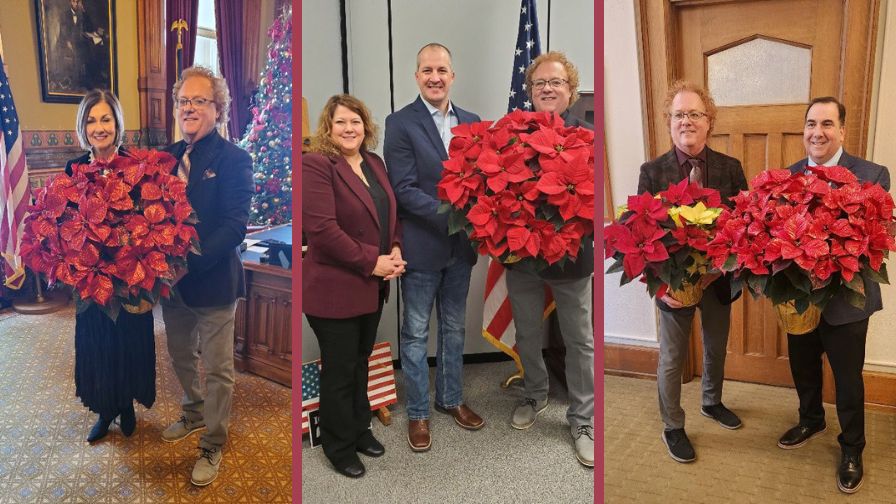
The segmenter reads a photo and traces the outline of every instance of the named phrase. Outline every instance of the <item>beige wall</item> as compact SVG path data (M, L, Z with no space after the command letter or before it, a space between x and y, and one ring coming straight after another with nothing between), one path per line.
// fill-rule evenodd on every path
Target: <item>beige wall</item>
M42 103L39 72L37 35L34 0L2 0L0 4L0 35L3 45L3 55L23 130L73 130L77 104ZM137 35L137 9L135 1L115 2L116 13L118 80L119 95L125 114L125 129L139 129L139 105L137 88L138 68Z

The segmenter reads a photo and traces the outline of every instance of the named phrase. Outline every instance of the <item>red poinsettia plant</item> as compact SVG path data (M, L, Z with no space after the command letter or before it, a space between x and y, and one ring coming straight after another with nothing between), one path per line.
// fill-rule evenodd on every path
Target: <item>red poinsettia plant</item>
M670 289L678 291L687 283L696 285L701 276L709 272L706 249L714 234L716 220L722 211L720 194L716 189L704 188L685 179L654 196L648 192L629 197L626 205L620 208L617 219L604 228L605 259L616 259L606 273L622 272L621 286L637 278L646 283L651 296L661 297Z
M463 124L454 128L447 161L437 188L439 198L445 201L439 211L449 213L449 233L465 232L481 255L487 254L506 264L525 259L535 261L538 268L576 260L586 241L592 239L594 212L594 132L580 127L566 127L562 118L554 113L513 111L494 123L487 121Z
M734 274L732 289L739 291L745 284L754 297L768 296L774 304L794 303L797 312L802 313L812 304L822 308L838 293L843 292L850 303L861 309L865 304L865 281L889 283L884 261L890 250L896 250L896 223L893 216L894 200L879 184L862 183L845 167L809 167L809 173L791 173L785 169L763 171L751 182L752 190L733 197L734 207L720 214L716 236L709 244L707 254L714 267Z
M46 275L51 286L57 282L72 287L80 311L93 302L116 320L121 305L138 306L144 301L153 304L170 294L171 282L185 266L188 252L199 253L195 214L186 197L186 183L170 173L177 161L165 152L134 149L107 162L96 160L88 164L72 165L72 175L60 174L50 179L44 187L37 191L35 203L29 209L21 248L24 261L33 271Z

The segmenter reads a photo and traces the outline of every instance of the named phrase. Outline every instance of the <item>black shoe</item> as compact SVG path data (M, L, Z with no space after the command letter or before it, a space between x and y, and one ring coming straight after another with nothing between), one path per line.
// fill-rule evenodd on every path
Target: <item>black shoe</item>
M353 460L355 461L350 462L346 465L342 466L337 466L336 469L339 473L351 478L358 478L362 477L366 473L365 468L361 461L357 459Z
M843 452L837 476L837 484L840 491L849 494L854 493L861 487L863 480L863 469L861 455L850 455Z
M724 428L733 430L742 427L743 424L737 415L727 408L721 403L719 404L701 407L701 413L702 415L715 420Z
M385 454L385 450L382 444L377 441L369 430L360 437L356 443L356 451L370 457L379 457Z
M783 449L796 449L806 444L811 439L823 433L826 429L826 423L813 427L800 424L790 429L782 435L778 442L778 446Z
M104 437L108 434L110 426L114 419L107 419L100 416L91 429L86 439L88 443L92 443Z
M663 431L662 435L662 439L666 446L671 457L678 462L685 463L693 462L696 458L695 452L683 428Z
M136 418L133 404L130 404L128 407L121 411L120 416L120 427L123 434L127 437L131 436L135 432L136 426Z

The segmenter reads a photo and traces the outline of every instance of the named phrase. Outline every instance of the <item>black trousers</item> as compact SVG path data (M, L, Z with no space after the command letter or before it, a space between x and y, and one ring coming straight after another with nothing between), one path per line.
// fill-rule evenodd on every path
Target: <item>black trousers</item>
M865 346L869 319L837 326L828 325L822 317L819 327L810 333L803 335L788 334L788 351L792 376L798 393L800 423L809 426L817 426L824 422L824 411L822 403L822 387L823 375L822 354L826 353L833 372L836 392L836 408L841 430L838 440L844 453L860 454L865 446L864 425L864 384L862 374L865 357Z
M367 394L368 372L368 360L372 352L383 305L383 298L381 294L377 312L345 319L332 319L305 315L318 340L321 354L320 403L320 417L321 439L325 454L335 467L342 468L357 460L356 444L363 436L367 435L371 419L370 405Z

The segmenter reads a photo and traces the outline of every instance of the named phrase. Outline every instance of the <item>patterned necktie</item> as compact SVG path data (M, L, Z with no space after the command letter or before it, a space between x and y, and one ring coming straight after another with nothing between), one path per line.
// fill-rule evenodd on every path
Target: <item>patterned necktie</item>
M695 158L692 158L687 160L691 167L689 175L689 181L696 184L702 188L704 176L703 175L703 169L701 165L700 160Z
M193 144L187 144L187 147L181 159L178 170L178 177L185 182L188 182L189 178L190 168L190 161L189 156L193 148Z

